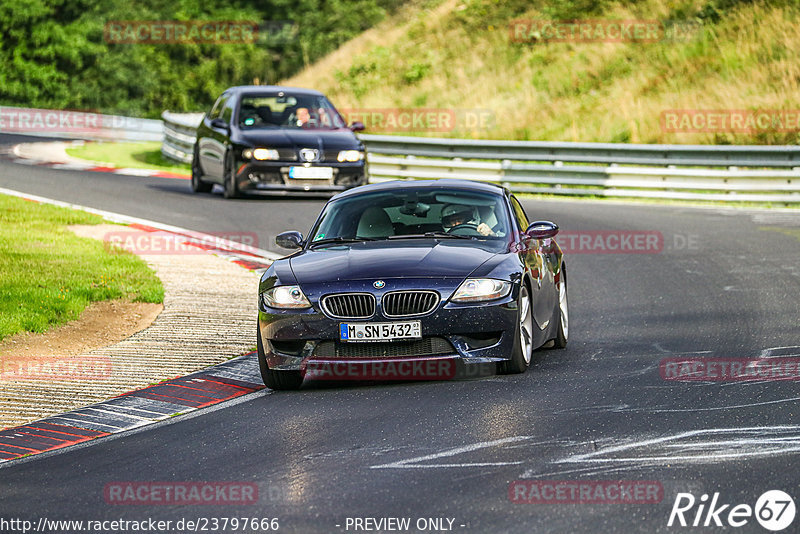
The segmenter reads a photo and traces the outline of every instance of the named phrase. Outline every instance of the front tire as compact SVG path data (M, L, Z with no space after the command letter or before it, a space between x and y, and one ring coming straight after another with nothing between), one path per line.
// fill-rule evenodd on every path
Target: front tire
M562 265L560 280L558 287L559 294L558 313L558 323L553 348L562 349L566 347L568 341L569 331L569 317L567 297L567 279L565 265Z
M533 330L533 322L532 305L527 285L524 281L521 286L518 301L517 327L511 359L505 362L502 367L502 372L509 374L513 374L524 373L530 365L532 356Z
M197 147L195 147L191 167L191 188L194 193L208 193L212 190L213 184L201 180L203 175L199 160Z
M225 157L223 171L224 198L228 199L237 198L241 195L235 180L235 175L234 164L230 152L228 152Z
M269 388L275 390L295 390L299 389L303 381L303 377L300 371L277 371L269 369L267 364L261 336L260 329L257 329L257 346L259 367L263 382Z

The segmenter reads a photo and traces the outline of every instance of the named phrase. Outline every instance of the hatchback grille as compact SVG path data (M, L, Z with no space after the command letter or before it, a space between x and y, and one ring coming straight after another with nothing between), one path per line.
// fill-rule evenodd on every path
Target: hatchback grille
M456 353L453 346L445 337L426 337L420 340L401 342L370 342L346 343L331 341L322 341L316 347L313 353L313 357L322 358L379 358L436 356Z
M298 161L298 156L297 152L293 149L277 149L279 157L279 161Z
M327 295L321 299L321 305L325 313L333 318L346 319L362 319L372 317L375 311L375 298L372 294L364 293L348 293L344 294Z
M321 155L320 161L324 161L333 162L338 161L339 150L324 150Z
M397 291L385 294L382 298L382 306L384 314L388 317L403 317L421 315L428 313L434 310L438 304L439 300L438 293L431 291Z

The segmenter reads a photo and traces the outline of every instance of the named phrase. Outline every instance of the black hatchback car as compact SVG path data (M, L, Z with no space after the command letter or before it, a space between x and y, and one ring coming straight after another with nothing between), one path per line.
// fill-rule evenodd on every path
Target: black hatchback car
M338 192L367 182L365 147L353 133L364 129L363 123L348 124L322 93L308 89L273 86L237 86L224 91L198 127L192 162L192 191L209 193L215 183L223 186L225 198L232 198L244 193L263 194L317 192Z

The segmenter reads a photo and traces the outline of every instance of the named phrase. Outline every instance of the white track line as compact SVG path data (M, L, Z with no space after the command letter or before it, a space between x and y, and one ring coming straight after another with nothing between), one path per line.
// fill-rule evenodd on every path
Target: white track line
M443 464L419 464L419 462L453 456L486 448L533 439L533 436L515 436L507 438L476 443L446 450L438 453L407 459L380 465L370 466L371 469L404 468L431 468L454 467L479 467L494 466L517 465L522 463L522 461L503 462L487 462L465 463Z
M262 249L253 247L200 232L157 222L75 204L3 188L0 188L0 193L42 203L79 210L98 215L112 222L128 224L138 224L198 239L221 244L233 251L253 254L267 260L273 261L282 258L282 255Z

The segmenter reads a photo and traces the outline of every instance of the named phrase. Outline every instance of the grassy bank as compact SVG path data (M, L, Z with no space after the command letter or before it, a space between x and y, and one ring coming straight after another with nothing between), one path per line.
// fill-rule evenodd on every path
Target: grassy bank
M80 146L68 147L66 151L68 155L86 160L110 164L116 167L150 169L181 174L190 174L190 168L189 164L181 164L173 162L164 157L161 152L161 142L143 142L139 143L119 142L90 142Z
M100 241L76 236L64 226L74 224L97 224L103 222L100 217L83 212L31 202L14 197L0 195L0 339L21 332L40 332L77 318L90 302L118 299L146 302L162 302L164 297L163 285L153 271L137 256L118 249L109 249Z
M797 110L800 93L800 34L797 30L800 6L796 1L702 0L649 0L633 3L608 0L576 0L554 3L541 0L448 0L412 2L389 20L364 33L283 83L316 88L326 93L338 107L364 111L397 108L444 109L467 115L488 109L491 120L476 126L463 121L450 130L410 132L417 135L533 140L656 143L781 144L798 142L798 133L765 129L752 132L671 133L661 126L662 113L671 110ZM683 31L651 42L559 42L528 34L526 39L512 38L510 22L518 19L539 21L590 20L673 20Z

